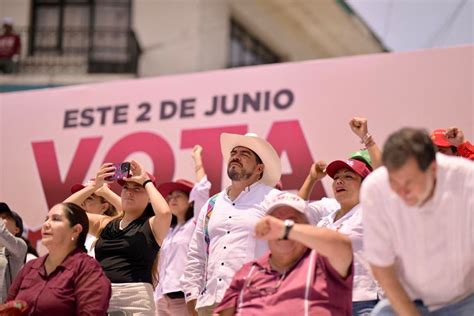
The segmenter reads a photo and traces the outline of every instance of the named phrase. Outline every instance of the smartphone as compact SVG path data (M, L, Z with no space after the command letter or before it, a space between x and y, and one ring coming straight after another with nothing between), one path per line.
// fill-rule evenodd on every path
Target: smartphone
M130 175L130 163L128 162L121 162L123 163L118 163L114 164L115 170L115 171L114 175L109 177L105 178L106 181L113 181L124 178L125 177L129 177Z

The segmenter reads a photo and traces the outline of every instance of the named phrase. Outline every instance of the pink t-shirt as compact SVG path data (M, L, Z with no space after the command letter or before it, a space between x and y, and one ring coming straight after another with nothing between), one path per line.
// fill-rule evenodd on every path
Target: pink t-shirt
M20 52L20 39L19 35L12 33L12 34L5 35L7 34L1 35L0 36L0 58L4 59L8 59L12 58L15 54L19 54Z
M326 258L309 249L297 263L284 275L271 269L269 262L269 253L252 262L245 264L235 275L221 302L213 312L220 312L229 308L235 307L237 315L282 315L283 311L287 315L330 315L334 316L343 315L352 315L352 289L353 269L351 264L349 275L343 278L339 275Z

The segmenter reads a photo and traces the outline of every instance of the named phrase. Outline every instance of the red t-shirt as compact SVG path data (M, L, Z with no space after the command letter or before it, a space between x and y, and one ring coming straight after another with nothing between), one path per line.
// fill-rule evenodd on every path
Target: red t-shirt
M10 59L15 55L20 53L20 46L21 44L19 35L13 33L11 34L5 35L0 35L0 58L5 59Z
M314 251L308 250L301 259L283 276L278 272L272 270L269 261L269 253L255 261L245 264L235 275L221 302L213 312L220 312L233 306L239 315L291 315L352 316L352 291L353 269L351 264L349 275L343 279L330 264L326 257L321 256Z
M47 255L28 262L18 274L9 290L7 300L23 300L28 304L27 315L106 315L111 293L111 286L110 282L103 272L99 263L84 252L76 250L68 255L63 262L51 274L47 276L44 265Z

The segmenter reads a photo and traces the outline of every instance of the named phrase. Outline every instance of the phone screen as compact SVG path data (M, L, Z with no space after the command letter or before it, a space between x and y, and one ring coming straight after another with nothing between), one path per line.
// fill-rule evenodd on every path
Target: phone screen
M112 181L124 178L125 177L129 177L130 175L130 163L128 162L123 162L121 163L115 163L114 166L115 168L115 172L113 176L109 177L108 177L104 180L111 181Z

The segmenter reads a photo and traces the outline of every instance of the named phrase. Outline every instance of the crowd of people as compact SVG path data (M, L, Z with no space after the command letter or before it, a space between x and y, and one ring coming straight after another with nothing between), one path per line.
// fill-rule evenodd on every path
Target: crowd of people
M109 188L117 166L106 162L87 183L74 185L65 201L51 208L42 227L42 242L49 254L26 261L29 244L22 238L23 226L22 218L5 203L0 203L0 301L0 315L327 315L451 315L474 316L474 167L474 149L459 128L438 129L429 134L422 129L404 128L392 133L381 150L370 133L366 118L355 117L348 124L365 149L329 163L317 161L311 167L297 194L282 191L280 179L282 170L280 158L270 143L254 134L239 135L222 133L221 148L231 185L210 197L211 186L203 166L201 145L195 146L192 151L196 182L185 179L160 184L137 160L129 161L130 175L116 180L122 188L120 197ZM332 198L308 201L315 183L328 175L332 180Z

